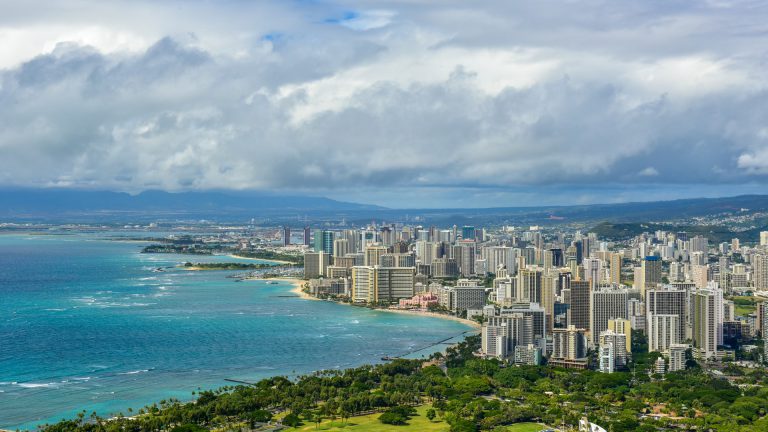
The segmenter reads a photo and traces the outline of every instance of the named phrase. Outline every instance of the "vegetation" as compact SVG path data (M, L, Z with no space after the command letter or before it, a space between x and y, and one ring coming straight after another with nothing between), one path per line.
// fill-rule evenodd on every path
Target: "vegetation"
M765 369L740 369L737 385L694 367L686 371L667 374L663 379L650 378L644 368L653 357L637 358L632 372L602 373L537 366L506 367L496 360L483 360L472 355L479 347L479 337L473 336L426 363L420 360L397 360L387 364L360 367L343 371L331 370L300 377L294 381L279 377L265 379L251 386L226 387L215 391L201 391L196 402L184 403L173 400L143 408L135 419L122 418L106 421L96 416L65 421L44 427L45 432L160 431L183 427L194 432L196 427L221 430L239 429L274 417L289 427L322 430L357 429L361 431L388 431L398 428L451 432L505 430L528 430L508 426L529 423L540 423L555 426L576 424L585 413L591 421L613 431L700 430L747 432L768 430L768 389ZM634 348L640 351L644 344L640 340Z
M250 250L242 250L238 248L216 244L200 243L181 243L176 242L165 244L154 244L144 247L140 253L159 253L182 254L200 255L229 254L243 258L249 258L265 260L282 261L298 266L303 266L303 256L272 251L264 249Z
M747 296L735 296L730 299L734 302L735 314L738 316L747 316L755 312L757 307L757 302L756 298Z
M213 255L213 250L202 247L199 247L195 245L183 245L161 244L154 244L144 247L141 251L141 253L165 253L180 254L203 255Z
M230 262L226 263L196 263L186 262L183 267L199 270L255 270L275 267L275 264L253 263L234 263Z
M754 228L744 231L735 232L727 226L719 225L678 225L667 223L621 223L601 222L588 231L596 233L601 238L617 240L632 238L645 232L653 232L659 230L670 231L674 232L681 231L687 232L689 237L700 235L709 239L711 243L729 242L734 238L739 238L743 241L756 241L759 237L759 232L767 227Z
M303 255L297 255L282 253L266 250L256 250L254 251L237 251L232 253L236 256L246 258L251 258L267 260L273 260L284 261L299 265L303 265Z

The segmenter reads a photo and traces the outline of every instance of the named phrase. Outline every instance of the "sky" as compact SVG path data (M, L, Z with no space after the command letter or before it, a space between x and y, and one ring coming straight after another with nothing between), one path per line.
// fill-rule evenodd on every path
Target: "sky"
M123 191L259 190L317 196L395 207L486 207L641 201L768 192L768 2L715 0L537 1L234 1L0 0L0 187L50 187Z

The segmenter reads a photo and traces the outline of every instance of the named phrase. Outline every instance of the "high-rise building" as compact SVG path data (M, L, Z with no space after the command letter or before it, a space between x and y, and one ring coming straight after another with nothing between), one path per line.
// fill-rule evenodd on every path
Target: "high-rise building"
M375 271L373 266L354 266L352 269L351 297L353 302L361 302L365 303L375 301Z
M618 334L623 334L625 337L625 346L627 353L631 352L631 345L632 341L631 330L632 330L630 320L626 319L616 318L608 321L608 330Z
M585 280L591 282L593 289L599 285L601 281L602 277L602 263L599 259L593 258L585 258L582 262L584 269Z
M545 274L541 277L541 306L544 308L546 316L546 328L550 333L554 326L553 317L554 319L554 310L555 298L559 281L559 275L556 273L551 273Z
M552 262L552 266L557 268L562 267L565 265L564 258L563 250L559 248L554 248L549 250L551 257Z
M351 252L349 245L349 241L345 238L338 238L334 240L333 247L333 253L334 259L338 257L344 257Z
M310 279L326 275L326 270L329 265L330 259L329 255L321 251L319 252L306 252L304 255L304 277Z
M469 240L474 241L476 237L476 231L474 226L463 226L461 229L462 239L465 240Z
M649 352L663 352L669 349L672 344L676 344L682 342L679 338L679 329L682 325L679 315L665 314L649 314L647 318L648 334L648 348Z
M309 226L305 226L303 230L303 236L304 246L310 246L311 244L311 231Z
M474 286L461 287L457 286L448 288L448 308L452 311L460 313L469 309L480 309L484 307L486 303L486 292L484 287Z
M476 251L476 243L472 240L462 240L454 245L452 248L452 257L455 258L459 268L460 274L464 277L468 277L474 275L475 271L474 267Z
M617 253L612 253L609 255L610 259L609 265L610 271L610 284L620 284L621 282L622 255L623 254Z
M621 367L627 365L627 346L626 335L620 333L616 333L610 330L606 330L601 332L598 339L599 345L599 368L600 372L609 373L613 373L617 367Z
M414 281L415 269L412 267L375 267L375 301L394 302L402 298L411 298L414 294Z
M515 262L516 256L515 249L507 246L488 246L482 248L481 256L487 261L487 268L489 272L496 273L499 268L503 266L510 273L514 273L515 269Z
M641 265L642 282L639 288L641 292L641 297L645 299L645 291L649 289L655 289L662 279L662 263L660 258L656 256L646 256Z
M759 321L762 331L761 336L764 342L763 351L764 349L763 356L764 361L768 363L768 343L765 341L768 340L768 301L763 301L759 306L760 312L759 316L760 320Z
M413 253L388 253L381 255L379 261L379 265L383 267L415 267L416 265L415 257Z
M565 329L553 329L553 348L552 359L559 359L575 360L585 358L587 349L586 341L583 329L578 329L572 325Z
M521 269L518 273L518 292L520 296L516 301L541 303L541 288L542 272L536 269Z
M458 265L454 258L443 257L434 259L431 265L431 275L436 278L450 278L459 276L459 272Z
M591 293L590 326L589 328L592 342L596 347L599 342L599 337L602 332L608 329L608 321L615 318L628 319L627 313L628 295L626 290L607 289L594 291Z
M291 230L289 226L284 226L283 229L283 245L288 247L291 243L290 236L291 238Z
M722 291L714 287L710 289L697 290L691 293L692 317L692 333L694 344L698 351L701 358L708 360L716 357L717 347L722 340Z
M752 256L753 274L753 283L755 290L762 291L768 290L768 254L756 254Z
M706 288L709 280L709 270L710 270L708 265L691 265L691 279L694 283L697 288L702 289Z
M678 343L683 342L686 338L686 326L689 321L688 316L688 292L684 289L656 289L647 291L645 300L647 333L654 333L652 316L657 315L678 315L677 334L676 339L672 343Z
M701 252L706 255L708 251L708 239L704 237L700 236L696 236L691 238L689 242L690 243L689 250L691 252Z
M414 268L406 268L371 266L356 266L352 268L352 300L356 302L392 302L402 298L411 298L414 294Z
M533 321L533 342L542 347L545 345L545 341L547 337L546 321L546 315L544 310L538 303L516 303L504 308L499 311L499 315L502 316L513 314L520 314L532 317Z
M366 247L364 251L364 265L369 266L374 266L379 265L381 256L388 253L388 248L384 246L378 245L371 245Z
M513 354L516 346L526 346L533 343L533 320L531 316L525 316L522 312L503 316L490 316L483 325L481 332L481 348L484 355L490 357L503 358Z
M760 234L760 245L763 246L768 246L768 231L761 231Z
M333 249L335 234L333 231L321 230L315 230L314 247L314 251L319 252L321 251L333 257Z
M685 370L686 366L686 352L690 346L686 344L674 344L669 347L669 364L668 371L671 372Z
M590 283L586 281L576 281L572 280L570 283L570 302L568 312L568 324L580 329L589 330L590 326L590 312L591 290Z

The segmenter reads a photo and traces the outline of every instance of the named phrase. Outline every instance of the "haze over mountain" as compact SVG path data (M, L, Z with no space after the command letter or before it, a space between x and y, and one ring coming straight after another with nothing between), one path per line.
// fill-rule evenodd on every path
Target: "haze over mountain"
M13 217L40 217L48 219L59 217L63 221L69 216L113 216L122 215L128 219L130 214L162 216L167 215L211 215L235 217L241 217L245 214L252 215L260 215L276 213L287 214L296 211L309 212L363 210L376 210L377 206L359 204L337 201L322 197L300 196L287 196L263 193L231 192L194 192L172 193L161 191L148 191L135 195L124 193L104 191L88 191L61 189L23 189L11 190L0 190L0 216Z
M118 221L128 223L134 220L172 220L176 218L208 218L221 221L244 221L254 217L296 225L302 220L358 223L365 224L373 220L386 222L408 220L416 223L485 225L490 224L530 224L610 222L641 222L679 220L722 213L745 214L768 211L768 195L748 195L718 198L704 198L663 201L554 206L515 206L476 208L391 208L333 200L329 198L297 195L287 196L266 193L219 191L172 193L160 191L149 191L134 195L116 192L57 189L0 189L0 217L12 221L41 220L64 222Z

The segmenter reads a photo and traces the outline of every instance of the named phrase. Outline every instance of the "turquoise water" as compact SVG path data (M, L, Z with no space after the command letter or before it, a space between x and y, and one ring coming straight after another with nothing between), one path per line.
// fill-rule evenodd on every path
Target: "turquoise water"
M172 397L190 399L193 390L227 385L226 378L249 381L273 375L291 375L331 368L346 368L379 361L383 355L397 355L469 330L464 324L447 320L395 314L291 297L289 283L268 284L263 281L236 282L225 277L233 272L192 272L174 268L164 272L153 272L156 267L172 266L191 260L198 262L233 261L226 257L139 254L140 243L107 241L88 236L48 236L0 235L0 429L28 428L74 415L81 409L107 416ZM438 346L415 355L443 348Z

